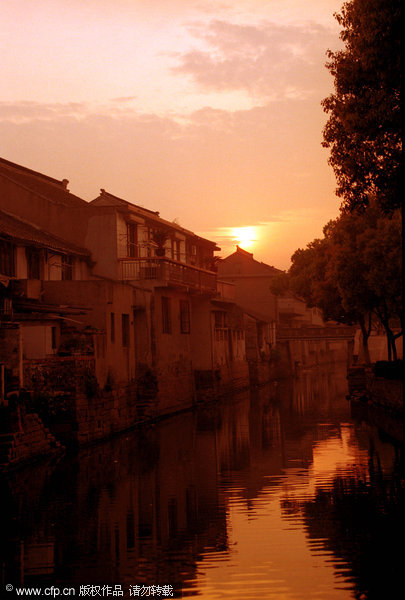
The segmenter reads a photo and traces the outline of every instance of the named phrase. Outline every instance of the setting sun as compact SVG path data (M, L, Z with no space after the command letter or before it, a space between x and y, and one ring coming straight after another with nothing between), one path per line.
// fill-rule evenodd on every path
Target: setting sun
M241 247L245 249L252 247L253 243L257 241L257 235L256 228L250 226L248 227L236 227L232 229L233 240Z

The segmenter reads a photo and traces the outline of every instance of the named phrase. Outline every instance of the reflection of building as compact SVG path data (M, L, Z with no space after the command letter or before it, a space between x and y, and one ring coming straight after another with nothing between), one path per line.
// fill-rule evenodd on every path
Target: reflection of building
M36 467L11 476L1 489L6 508L3 512L1 557L5 579L28 586L63 585L77 586L89 581L95 584L123 584L124 589L135 583L173 584L179 592L183 586L191 590L206 564L229 564L242 547L233 546L242 519L260 519L265 513L267 526L269 512L276 515L281 500L281 517L291 518L295 511L306 511L308 530L293 522L301 541L305 533L317 539L322 547L328 542L338 558L346 558L350 546L345 538L338 548L333 532L333 518L329 524L330 510L345 506L346 494L356 479L339 477L335 490L331 489L334 477L322 448L335 443L344 429L352 430L347 420L349 408L342 386L345 380L343 369L336 381L327 371L308 374L288 389L286 385L256 390L253 396L242 394L232 400L162 421L154 426L81 450L78 456L52 467ZM372 489L392 491L389 480L379 469L390 473L396 455L377 435L371 440L364 425L355 433L362 439L348 454L350 465L355 456L357 465L351 473L369 473ZM385 514L368 522L370 513L361 513L354 529L350 517L345 530L357 544L360 518L368 536L371 523L384 523L386 507L392 508L381 493L379 504ZM289 535L280 542L274 537L275 556L280 545L291 551ZM360 510L368 500L367 486L359 489ZM315 459L318 454L322 477L314 480ZM259 554L262 550L249 529L248 538ZM310 499L318 481L322 491L312 504ZM280 389L280 405L274 401L274 392ZM364 448L371 448L370 463ZM244 551L255 554L250 545ZM285 528L291 530L291 521Z
M3 573L19 585L40 585L51 579L52 585L66 584L77 588L84 583L101 584L122 584L125 591L131 584L169 584L180 590L185 579L194 577L197 558L205 551L225 551L227 544L225 512L218 494L216 446L214 430L197 431L194 414L189 413L161 423L157 427L117 439L81 452L77 463L69 461L54 468L52 475L46 471L46 478L39 475L34 485L29 486L31 475L10 480L11 491L17 494L19 501L14 498L13 509L19 512L4 531L4 539L11 545L2 556ZM20 539L22 543L13 546L14 538ZM41 547L45 553L40 556Z

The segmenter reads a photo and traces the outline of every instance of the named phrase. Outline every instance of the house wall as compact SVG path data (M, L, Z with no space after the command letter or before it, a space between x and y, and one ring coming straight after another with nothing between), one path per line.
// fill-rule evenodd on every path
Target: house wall
M192 326L191 347L193 366L195 370L210 370L214 369L213 349L213 332L211 311L212 307L209 299L204 297L194 296L192 303Z
M26 279L28 274L26 254L25 251L25 247L17 246L15 253L15 274L16 278Z
M191 330L192 323L190 314L190 333L181 333L180 328L180 300L190 302L190 313L192 309L190 298L185 292L172 288L155 288L152 318L152 347L153 365L158 381L158 412L162 413L191 406L194 400L194 383L193 376ZM162 310L162 297L170 299L171 333L164 333L164 328Z
M42 256L41 279L46 280L62 280L62 254L56 251L47 249L43 249ZM15 249L15 278L24 280L28 278L28 264L26 252L27 245L18 245ZM86 261L74 255L72 267L72 276L73 280L89 279L90 275L90 269Z
M48 355L55 354L55 349L52 345L52 327L59 329L59 324L46 324L42 323L34 324L27 324L23 323L21 326L23 349L23 355L25 359L35 359L44 358Z
M245 336L243 328L243 320L242 311L231 308L224 310L225 314L225 329L221 329L217 330L215 326L215 317L216 307L211 313L211 320L213 355L213 368L219 373L220 381L219 388L223 387L224 389L228 386L244 387L248 385L248 366L246 358Z
M270 291L270 284L277 270L272 271L272 267L253 259L253 255L239 249L236 252L220 262L218 266L218 279L235 284L235 299L236 303L244 308L248 308L264 316L270 320L277 321L277 299Z
M246 277L229 280L235 284L235 299L236 303L243 307L248 308L272 320L276 321L277 317L277 308L276 297L271 293L269 288L271 279L266 277L258 278L254 277Z
M130 382L135 376L136 367L135 358L135 345L133 309L134 305L134 289L129 285L107 281L92 280L76 282L72 281L50 282L44 282L44 302L66 304L71 306L86 307L86 315L74 315L73 320L95 328L99 331L95 336L96 344L96 376L101 388L108 382L123 384ZM122 325L122 314L128 315L128 346L124 345ZM112 337L111 326L111 313L114 313L115 329L115 335Z
M17 387L22 381L22 339L20 327L14 324L2 323L0 329L0 364L3 364L10 372L12 377L17 383ZM4 393L7 393L7 388Z
M84 246L90 250L95 264L93 268L93 274L114 279L119 279L119 270L117 250L117 241L118 237L117 228L117 216L115 210L108 207L95 207L91 209L91 214L88 218L88 225L84 242Z

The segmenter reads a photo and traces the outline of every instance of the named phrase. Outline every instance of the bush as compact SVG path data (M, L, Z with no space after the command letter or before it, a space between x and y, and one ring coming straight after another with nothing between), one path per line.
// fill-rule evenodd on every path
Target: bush
M404 360L397 360L395 361L377 361L374 366L373 371L375 376L384 378L392 380L397 380L404 379Z

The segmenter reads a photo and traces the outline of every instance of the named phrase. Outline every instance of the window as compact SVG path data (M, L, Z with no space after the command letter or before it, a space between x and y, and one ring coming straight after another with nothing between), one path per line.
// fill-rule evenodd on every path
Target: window
M64 255L62 255L62 280L72 280L73 278L73 268L74 260L72 256Z
M26 248L27 268L27 275L28 279L41 279L41 251L36 248Z
M225 315L225 311L214 311L214 337L216 341L223 341L227 339L228 335L228 330L226 326Z
M137 234L137 226L131 223L127 223L127 256L130 257L134 257L134 258L138 257Z
M178 261L182 260L181 259L181 242L178 240L174 240L173 245L173 258Z
M0 273L7 276L12 277L15 275L15 266L14 249L14 245L4 240L0 240Z
M215 326L216 330L218 328L224 328L225 326L225 312L221 311L215 311L214 314Z
M129 314L122 314L122 346L125 347L129 347L129 341L130 343L129 336L130 331L129 324Z
M169 297L162 297L162 332L165 333L170 334L172 330L171 325L171 302Z
M186 334L190 334L190 305L189 301L185 300L180 300L180 332Z
M112 312L110 315L110 339L113 344L115 341L115 314Z

